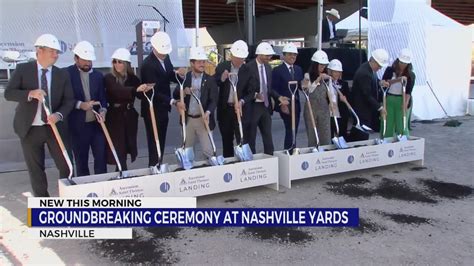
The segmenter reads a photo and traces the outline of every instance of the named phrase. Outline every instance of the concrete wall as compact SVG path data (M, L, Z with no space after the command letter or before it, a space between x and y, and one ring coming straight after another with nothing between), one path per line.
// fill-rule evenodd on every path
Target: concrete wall
M284 12L258 17L256 20L256 40L259 41L263 39L300 38L307 36L316 35L317 31L317 6L305 10ZM206 28L217 44L228 44L233 42L238 39L243 39L244 35L240 36L237 22L223 25ZM358 1L345 1L348 3L328 6L325 6L325 10L327 9L334 8L338 9L342 19L358 10ZM245 32L245 28L244 21L240 21L242 34Z

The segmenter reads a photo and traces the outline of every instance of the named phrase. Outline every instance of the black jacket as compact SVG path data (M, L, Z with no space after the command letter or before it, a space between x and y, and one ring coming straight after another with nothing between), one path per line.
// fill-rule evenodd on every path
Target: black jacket
M9 101L14 101L18 102L14 119L14 131L20 138L24 138L27 134L31 126L37 111L38 102L35 98L28 102L28 97L29 91L40 88L38 81L38 72L37 61L33 61L28 63L18 64L6 87L4 94L5 99ZM74 106L74 102L73 91L68 73L66 71L53 66L51 76L51 113L58 112L62 114L64 123L67 118ZM56 123L59 128L63 127L63 122Z
M227 103L228 99L230 93L233 93L232 87L230 82L229 79L228 79L223 82L221 80L222 73L226 70L230 73L231 71L231 61L225 61L217 65L214 76L213 76L216 83L219 89L217 108L217 120L221 122L221 119L228 119L225 117L221 117L223 112L221 110L227 107Z
M361 65L356 72L354 76L353 83L350 100L351 100L351 104L363 124L371 126L374 119L374 115L381 106L381 105L377 99L378 89L378 81L375 77L374 73L371 68L369 62L366 62Z
M330 35L329 24L327 18L328 17L324 17L322 21L322 42L329 42L330 40ZM333 23L333 34L335 38L336 36L336 26L334 22Z
M213 77L212 77L205 73L203 73L201 84L201 91L200 100L204 110L203 112L210 111L209 126L212 131L215 127L214 112L216 108L218 96L218 89ZM191 76L192 72L188 72L186 75L186 79L183 88L191 87L192 78ZM180 89L179 84L175 89L173 93L174 99L179 100L180 98ZM186 107L186 110L189 110L189 106L190 100L192 96L190 95L185 95L184 99ZM186 115L186 121L188 118Z
M170 103L171 95L170 82L176 82L176 78L173 66L168 55L164 61L166 72L163 68L157 57L151 52L150 55L144 60L140 70L142 83L156 83L154 88L155 92L153 102L157 115L166 115L171 109ZM142 99L141 104L141 116L149 116L148 107L148 101L142 97L139 97ZM147 93L151 96L151 92Z

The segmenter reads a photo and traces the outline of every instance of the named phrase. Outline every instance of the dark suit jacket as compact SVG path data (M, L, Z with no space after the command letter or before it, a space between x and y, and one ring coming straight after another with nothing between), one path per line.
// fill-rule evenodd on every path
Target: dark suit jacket
M241 66L238 76L239 76L239 81L237 85L238 95L239 99L243 99L245 103L243 107L243 118L246 119L252 116L252 106L255 102L255 94L260 92L260 79L258 65L255 59L248 63ZM265 64L265 68L267 79L267 88L268 92L267 94L269 103L271 103L272 97L275 102L277 106L278 102L278 99L280 95L272 89L272 70L270 64ZM268 110L272 115L273 109L272 104L270 104Z
M103 74L96 70L92 70L92 71L89 75L89 80L90 94L91 100L98 101L101 103L102 107L107 108L107 103L105 90L104 83L104 79ZM83 88L80 76L79 70L76 65L72 65L66 68L70 76L73 91L75 100L75 105L79 101L85 102L85 97ZM76 109L74 105L74 108L71 113L69 117L69 129L73 132L81 132L85 123L85 118L86 112L81 109Z
M325 16L322 21L322 42L329 42L330 40L330 35L329 24L326 16ZM336 26L334 22L333 23L333 34L335 38L336 36Z
M212 131L215 127L214 112L216 108L218 97L218 89L216 84L214 78L204 72L203 75L201 85L201 91L200 100L202 104L204 111L210 111L209 126ZM192 72L188 72L186 75L186 80L184 84L184 88L191 87L192 80L191 75ZM180 90L179 85L175 88L173 94L174 99L179 100L180 98ZM190 100L192 96L190 95L185 95L184 99L186 107L186 110L189 110L189 106ZM188 118L186 115L186 121Z
M226 70L230 73L231 69L231 61L225 61L217 65L214 76L214 78L219 90L217 109L217 120L221 122L221 119L229 119L226 117L222 117L223 112L221 110L227 107L227 103L228 99L230 93L233 93L232 87L230 82L229 79L223 82L221 81L221 77L222 73Z
M160 62L153 52L150 55L144 59L143 63L140 70L142 83L155 83L154 89L155 93L153 101L156 115L161 116L165 115L167 117L168 113L171 109L170 103L171 95L170 82L176 82L174 68L168 56L167 56L164 61L166 72ZM141 116L149 116L149 110L148 112L149 105L148 101L139 94L138 96L142 99L141 104ZM148 92L150 97L152 92Z
M374 73L370 67L369 62L365 62L365 63L361 65L354 75L353 83L350 100L352 101L351 104L363 124L371 126L373 118L373 114L381 107L381 105L375 96L377 93L378 88L377 82L374 78Z
M20 138L24 138L27 134L31 126L37 111L38 102L35 98L28 102L28 95L30 90L38 89L40 87L38 83L38 74L37 61L18 64L11 78L8 83L4 93L5 100L18 102L14 119L14 128L15 132ZM53 66L51 76L51 113L57 112L61 113L63 117L63 121L67 121L67 117L73 108L74 102L72 89L68 73L65 71ZM62 127L61 122L59 122L57 127Z
M282 64L274 68L272 72L272 89L282 96L285 96L291 99L292 94L288 88L288 82L293 80L291 79L291 75L287 66L284 62ZM304 78L302 68L296 65L293 65L294 71L294 81L298 81L298 88L301 88L301 82ZM298 109L300 105L299 98L299 93L297 90L295 94L296 102L296 106ZM275 110L280 111L279 105L276 105Z

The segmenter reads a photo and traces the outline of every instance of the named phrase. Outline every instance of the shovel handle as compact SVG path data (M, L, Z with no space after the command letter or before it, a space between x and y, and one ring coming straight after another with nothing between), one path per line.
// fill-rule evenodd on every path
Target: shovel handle
M106 140L111 150L115 160L120 173L122 172L122 167L120 162L114 145L111 139L110 135L106 126L104 122L97 117L101 115L94 111L93 111L96 116L98 123L99 123L106 138Z
M309 96L306 91L303 91L304 94L306 98L306 104L308 108L308 111L315 135L316 141L317 146L319 146L319 138L317 130L316 123L314 115L310 101Z
M67 165L68 165L69 171L68 179L72 181L72 176L73 170L72 163L70 159L64 144L61 136L57 128L56 124L47 123L50 125L56 140L60 148ZM49 116L52 114L46 105L45 101L42 102L44 110L47 116Z

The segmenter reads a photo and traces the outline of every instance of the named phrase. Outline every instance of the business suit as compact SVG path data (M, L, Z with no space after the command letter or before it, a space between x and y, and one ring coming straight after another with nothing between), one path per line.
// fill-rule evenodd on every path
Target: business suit
M29 174L34 196L39 197L48 197L47 184L44 162L45 157L44 144L48 146L51 155L59 171L60 178L66 178L69 174L69 170L58 144L49 125L35 126L32 125L36 115L39 102L35 99L28 99L29 92L40 87L39 82L38 73L39 67L36 61L18 65L7 85L4 94L6 100L18 102L14 119L14 131L19 136ZM73 95L68 73L52 65L51 72L51 78L49 87L50 93L50 108L52 113L61 113L63 120L56 123L59 131L64 140L67 129L65 125L68 116L74 105Z
M104 134L99 123L94 119L91 121L86 121L86 111L79 108L79 101L84 102L88 101L86 97L81 79L81 75L80 71L76 65L72 65L67 68L70 77L76 104L68 119L69 129L71 137L70 139L76 165L77 176L90 175L88 164L89 160L89 149L91 149L94 157L94 173L99 174L106 173L106 144ZM88 73L89 77L89 88L90 100L99 102L103 108L107 106L103 75L96 70L92 70Z
M282 63L282 64L274 68L272 72L272 89L277 92L282 96L285 96L291 99L292 95L288 88L288 81L298 81L298 88L302 87L301 86L301 82L303 79L303 73L302 68L296 65L292 65L294 73L292 78L289 67L286 63ZM288 107L290 111L290 114L283 113L279 106L275 108L279 113L284 123L285 129L284 149L289 149L292 145L292 141L294 136L292 136L291 119L291 102ZM296 135L297 135L301 109L300 102L299 93L300 92L296 91L295 96L295 115Z
M216 67L216 71L214 77L215 80L219 89L218 101L217 106L217 120L219 124L219 129L221 133L222 137L223 149L223 156L227 158L228 157L234 157L234 152L233 148L234 144L234 137L235 135L236 142L240 144L240 136L238 122L234 107L233 95L234 93L229 79L226 79L223 83L221 80L222 73L226 70L230 73L232 68L231 61L226 61L221 63ZM232 97L232 101L229 101L229 97Z
M166 142L166 136L169 119L168 114L171 110L171 95L170 82L176 81L174 69L168 55L164 60L165 69L159 60L152 51L149 56L145 58L140 70L141 74L141 79L143 83L155 83L154 90L155 95L153 101L157 127L158 131L158 138L160 143L161 153L163 155ZM141 100L141 115L144 120L146 130L149 158L149 166L154 166L158 163L158 159L149 110L149 104L142 94L138 94L138 96ZM151 91L146 94L151 97Z
M273 112L272 100L277 103L280 95L272 89L272 72L270 64L264 64L267 88L267 96L268 106L265 106L264 102L257 102L255 97L257 93L261 92L260 78L258 66L256 59L255 59L250 62L242 66L239 72L239 82L238 86L239 98L244 100L243 112L245 120L245 130L248 137L244 138L249 145L253 153L256 153L255 146L257 131L257 127L259 128L261 133L264 147L264 153L271 155L273 155L274 149L271 128L271 116Z
M203 120L200 112L194 115L190 114L190 104L192 95L187 94L184 98L186 109L186 114L185 118L186 126L186 139L185 148L193 147L196 136L198 137L205 156L209 157L213 155L213 152L209 137L204 127ZM200 99L204 112L210 112L209 121L209 126L210 130L214 129L216 125L214 118L214 112L217 105L218 93L218 89L216 84L214 78L205 73L202 74L199 100ZM192 72L188 72L186 75L186 80L183 88L192 87ZM173 92L174 99L178 100L180 97L180 89L178 85Z
M359 68L356 72L354 76L352 89L351 94L351 104L354 110L359 117L361 123L371 127L375 129L374 125L378 124L378 120L376 116L378 110L381 106L377 98L378 91L378 81L375 74L371 68L369 62L364 62Z
M330 31L328 19L329 18L325 17L322 20L322 40L320 40L324 43L328 42L331 40L330 35ZM336 36L336 26L335 22L332 22L333 26L333 40Z

